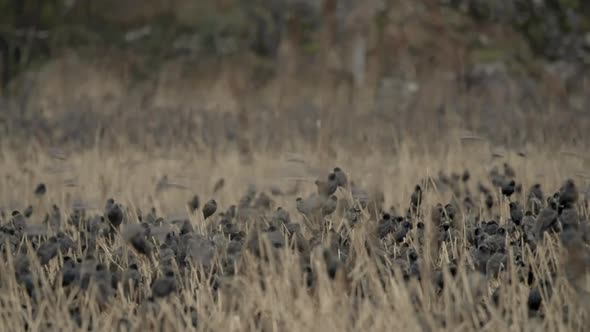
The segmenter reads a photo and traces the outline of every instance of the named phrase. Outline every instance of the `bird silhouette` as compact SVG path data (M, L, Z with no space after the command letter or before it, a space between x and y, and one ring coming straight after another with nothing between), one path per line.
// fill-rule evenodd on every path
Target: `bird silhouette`
M217 208L217 203L213 198L203 205L202 211L204 219L208 219L210 217L216 212Z

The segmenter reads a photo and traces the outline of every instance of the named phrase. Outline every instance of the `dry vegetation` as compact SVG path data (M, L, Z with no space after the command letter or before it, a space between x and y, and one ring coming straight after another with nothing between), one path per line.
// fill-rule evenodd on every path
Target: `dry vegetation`
M253 151L247 159L236 153L202 156L177 148L164 154L137 152L130 146L115 153L97 147L82 153L32 148L15 153L5 148L1 160L1 189L3 257L0 278L0 320L4 330L158 330L262 330L266 331L421 330L583 330L588 321L585 284L586 244L562 247L559 234L549 231L530 248L525 232L511 221L507 198L489 183L491 168L507 162L515 169L517 182L524 190L510 197L525 207L529 187L540 182L547 196L558 190L565 178L574 178L581 196L574 208L581 214L580 229L587 223L586 196L588 162L579 149L552 151L530 147L527 151L501 151L478 139L458 139L443 153L404 143L396 155L366 154L361 157L342 151L334 160L315 153L273 155ZM327 217L299 213L295 199L317 191L313 181L338 165L348 173L349 187L337 189L338 209ZM478 264L472 239L477 221L495 220L510 234L506 240L507 262L498 274ZM416 183L424 188L420 214L407 218L414 226L405 237L397 238L400 225L378 237L379 227L384 221L382 212L405 217ZM191 236L198 244L188 259L179 253L168 263L165 235L185 241L178 231L183 219L189 220L195 232ZM44 242L59 231L77 243L44 262ZM168 269L175 271L177 291L158 299L151 285ZM116 231L110 230L104 203L110 196L123 206L124 222ZM213 197L218 203L217 212L205 221L200 209L191 214L186 202L197 192L202 204ZM96 216L106 216L95 239L70 220L77 212L89 220ZM358 188L364 188L375 201L360 212L359 222L351 223L348 209L354 206L351 197L363 200ZM143 247L129 240L138 229L140 215L152 232L142 236L154 250L142 255ZM460 174L469 169L470 179L456 192L439 172ZM81 260L78 276L62 287L66 262L72 258ZM457 208L454 220L446 219L449 207L437 222L432 206L451 202ZM480 181L493 192L494 208L487 210L477 186ZM30 204L34 210L20 231L16 225L12 210L24 212ZM135 263L139 274L132 289L123 281ZM536 311L528 298L532 289L540 290L542 303ZM291 223L280 222L278 206L289 212ZM250 205L243 198L253 184L257 191ZM474 206L469 212L463 203L469 188ZM46 184L47 192L39 196L33 192L40 181ZM255 203L263 192L271 198L270 205ZM242 201L234 217L226 210ZM119 275L120 283L110 286L111 275ZM423 234L418 225L422 221L427 228ZM290 228L293 223L299 224L300 232ZM94 276L84 285L84 275ZM447 232L438 223L451 225ZM10 236L10 228L22 237ZM215 185L224 178L224 186Z
M281 39L250 28L233 1L186 1L147 1L130 0L116 12L109 9L122 1L103 1L92 8L101 20L121 23L120 31L105 30L102 37L81 29L91 37L79 48L67 46L69 28L50 30L51 58L20 69L0 97L0 329L8 331L141 331L145 330L270 331L359 331L586 330L589 306L590 226L587 202L590 193L587 78L584 65L539 58L520 31L492 18L481 19L434 2L392 1L366 1L376 6L356 6L343 16L334 0L317 9L317 32L305 31L307 12L293 12L281 19ZM183 22L198 25L182 33L162 28L156 18L162 10ZM260 56L248 48L257 35L272 38L273 55ZM74 2L68 13L89 15L90 2ZM229 54L215 53L236 41L232 33L247 39ZM199 44L209 33L214 37L215 51ZM529 192L539 183L545 196L537 201ZM349 178L345 185L332 171L340 166ZM578 198L572 199L566 179L573 179ZM493 4L497 2L451 1L460 4ZM195 194L201 199L198 209L190 208ZM533 17L528 28L545 27ZM212 198L216 203L215 214L209 215ZM250 14L274 17L264 10Z

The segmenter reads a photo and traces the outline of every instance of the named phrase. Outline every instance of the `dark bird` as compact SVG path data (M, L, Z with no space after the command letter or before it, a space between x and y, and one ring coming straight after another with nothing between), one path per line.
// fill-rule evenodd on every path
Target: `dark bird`
M522 220L524 216L522 208L521 208L517 202L510 202L509 206L510 212L510 217L513 223L518 226L520 225Z
M534 184L533 184L529 190L529 194L528 195L529 198L535 198L541 201L545 200L544 199L544 195L540 184L538 183Z
M65 256L63 265L62 270L62 287L66 287L72 284L79 279L79 267L77 261L72 258L68 256Z
M311 219L315 218L320 212L325 199L319 195L315 194L311 194L308 198L304 199L300 197L296 197L296 209L302 214L308 218Z
M200 202L199 197L196 193L187 204L191 213L193 213L197 210L198 210L200 206Z
M143 234L139 232L136 233L130 237L129 241L130 243L136 251L148 257L150 257L153 250L153 246L151 242L147 240Z
M509 164L505 162L503 165L504 171L504 176L508 178L514 178L516 177L516 173L513 167L509 165Z
M46 265L54 258L58 255L60 249L60 245L57 241L57 237L50 237L47 241L43 242L43 244L37 249L37 253L41 265Z
M333 170L333 174L335 175L336 183L338 187L347 188L348 186L348 180L347 176L344 172L340 167L335 167Z
M500 271L505 270L507 262L507 256L505 253L501 252L496 252L489 258L486 264L486 274L491 277L497 277Z
M508 181L504 181L501 186L501 190L502 194L509 198L515 191L516 184L514 180L510 180Z
M378 224L377 229L377 233L380 239L381 238L385 238L388 234L393 232L395 229L395 225L389 213L384 213L381 219Z
M535 232L535 237L541 241L543 233L547 231L554 226L557 221L558 213L554 206L550 205L542 210L540 212L536 219Z
M414 191L411 196L410 203L410 208L412 213L414 214L418 214L422 200L422 190L420 186L421 185L416 185Z
M401 243L407 235L412 228L412 224L408 221L404 221L395 232L394 235L394 239L397 243Z
M444 213L444 209L442 205L443 204L438 203L437 205L432 207L431 212L431 219L432 225L438 228L443 222L445 216Z
M579 196L577 188L573 180L569 179L561 186L559 193L559 203L561 206L570 207L574 206L577 202Z
M563 226L570 225L575 225L579 223L579 216L577 211L575 207L568 207L558 211L559 215L559 220Z
M527 305L530 311L537 311L540 309L542 302L542 298L541 293L538 287L534 287L536 288L531 289L527 300Z
M220 178L214 185L213 190L212 189L213 194L215 194L222 190L224 188L225 184L225 182L224 178Z
M544 195L540 184L536 183L529 189L528 197L527 198L527 209L528 209L535 215L537 215L542 207L542 203L544 200Z
M274 218L272 218L282 224L288 224L292 221L291 220L289 212L281 207L278 207L275 212Z
M453 204L449 203L444 206L444 212L446 216L450 221L454 221L455 217L457 214L457 209Z
M325 216L331 215L335 210L336 212L338 198L334 195L332 195L322 204L321 211L322 215Z
M465 183L469 181L470 177L470 172L467 170L465 170L462 175L461 180Z
M532 213L531 211L526 211L522 220L522 225L523 229L525 232L525 234L531 234L535 231L536 223L536 219Z
M490 248L484 243L479 245L479 246L473 253L474 262L479 271L485 274L486 274L487 270L487 263L492 254Z
M30 205L23 211L23 214L26 218L30 218L33 212L33 208L32 205Z
M123 220L123 211L121 207L118 203L115 203L114 199L110 198L107 202L105 210L105 216L109 223L112 229L118 229L121 224Z
M191 220L185 219L187 220L184 220L180 230L180 235L188 234L189 233L193 233L194 231L193 227L190 221Z
M491 210L494 204L494 200L493 196L489 193L485 195L485 198L484 202L488 210Z
M142 281L142 276L137 263L133 263L131 264L130 264L127 270L123 273L122 278L124 288L128 293L132 285L135 290L139 286Z
M43 196L46 193L47 189L45 184L43 183L39 183L36 188L34 192L35 195L39 197Z
M12 226L14 230L21 232L27 229L27 221L24 215L19 212L19 211L16 210L12 212L11 217L9 222L11 226Z
M270 197L265 193L261 192L258 197L255 201L254 204L254 208L261 209L270 209L272 205L272 201Z
M334 173L330 173L327 181L316 180L315 183L317 190L318 194L323 197L328 197L336 192L336 191L338 187L338 183L336 179L336 175Z
M163 298L168 296L177 291L177 285L174 270L169 269L164 272L164 276L158 279L156 279L152 285L152 295L155 299L159 298Z
M203 205L202 212L205 220L211 216L216 212L217 208L217 204L215 200L213 199L212 199Z
M341 266L341 262L338 257L336 253L329 249L325 249L323 252L323 255L326 266L326 269L329 277L333 280L336 278L336 275Z

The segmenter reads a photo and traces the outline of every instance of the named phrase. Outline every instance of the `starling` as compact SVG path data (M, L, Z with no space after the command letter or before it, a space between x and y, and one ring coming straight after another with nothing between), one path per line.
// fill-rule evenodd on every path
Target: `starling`
M337 207L337 203L338 199L335 195L331 195L322 205L321 210L322 215L325 216L331 215L336 209Z
M443 204L438 203L437 205L432 207L431 212L431 221L433 226L438 227L443 223L444 215L444 209L442 205Z
M107 202L105 212L105 216L111 226L112 229L118 229L121 224L123 220L123 211L121 207L117 202L116 204L112 198L107 200Z
M515 178L516 176L515 170L509 164L505 162L503 165L504 171L504 176L508 178Z
M316 180L315 183L317 190L318 194L323 197L328 197L336 192L337 187L338 189L338 184L335 173L330 173L327 181Z
M351 226L356 224L360 221L361 215L361 209L355 206L356 207L353 207L349 208L346 214L346 218L349 223Z
M182 222L182 226L180 229L180 235L182 235L194 232L193 226L190 221L191 220L185 219L183 223Z
M323 255L325 262L328 275L330 279L334 280L339 269L341 265L341 263L337 256L332 250L326 249L325 249L323 253Z
M538 183L534 184L533 184L529 190L529 194L528 195L529 198L535 198L541 201L545 200L544 199L544 195L540 184Z
M33 208L32 205L30 205L23 211L23 214L26 218L30 218L33 212Z
M487 271L487 263L489 259L491 256L491 252L489 247L485 244L480 244L478 248L476 249L475 250L473 256L475 265L478 269L481 272L485 274Z
M124 286L129 292L129 288L132 284L136 290L139 284L140 284L142 280L142 276L138 266L137 263L131 263L128 268L123 275L122 279L124 284Z
M217 204L215 200L213 199L212 199L203 205L202 212L205 220L211 216L216 212L217 208Z
M469 181L470 177L470 172L467 170L465 170L462 175L461 180L465 183Z
M142 233L138 232L137 232L129 238L129 241L135 250L141 254L146 255L144 256L150 257L153 249L152 243L146 239L144 235Z
M527 209L530 209L533 214L537 215L542 207L542 203L544 200L544 195L542 191L541 186L540 184L536 183L529 189L529 191L527 199Z
M56 237L51 237L43 243L37 250L37 254L41 265L46 265L54 258L58 255L60 247Z
M457 213L457 210L453 204L449 203L444 206L444 211L449 220L454 221L455 217Z
M510 180L508 181L504 181L501 186L501 190L502 194L509 198L515 192L515 188L516 184L514 180Z
M536 219L535 230L535 237L538 239L542 239L543 233L552 228L557 221L558 216L558 212L551 206L549 206L540 211L540 212Z
M562 209L559 213L559 220L563 226L568 225L575 225L579 223L579 218L578 213L575 207L570 207Z
M520 225L522 220L524 216L522 210L517 202L510 202L509 206L510 212L510 217L513 223L518 226Z
M266 237L273 248L282 248L285 246L285 242L283 234L279 231L278 230L274 230L274 231L265 232Z
M559 194L559 205L567 207L573 207L577 203L579 194L576 186L573 180L569 179L565 181L565 182L560 189Z
M283 207L278 207L275 212L275 214L274 219L278 221L283 224L289 224L291 221L289 212L282 208Z
M411 200L410 204L411 212L414 214L418 214L422 200L422 190L420 186L421 185L416 185L414 191L411 196Z
M527 305L530 311L537 311L539 310L542 303L542 298L541 293L538 287L534 287L536 288L531 289L527 300Z
M237 209L236 205L232 204L227 210L225 213L225 216L231 219L236 218L237 214Z
M489 193L485 195L485 200L484 202L488 210L491 210L494 204L494 200L493 196Z
M218 192L222 190L225 185L225 181L224 178L220 178L214 185L213 190L212 189L213 194L217 194Z
M191 213L193 213L197 210L199 209L200 203L199 197L196 193L187 204Z
M382 218L379 223L377 227L377 234L380 239L385 238L388 234L393 232L395 230L395 226L391 219L392 218Z
M70 285L76 281L79 277L79 269L78 264L75 260L68 256L64 256L64 263L62 269L62 287L66 287Z
M12 226L14 230L21 232L27 229L27 222L25 216L20 213L20 212L16 210L12 212L10 222L9 222L11 226Z
M169 269L165 271L164 276L156 280L152 285L152 295L154 299L160 298L164 298L177 291L177 286L174 271Z
M394 234L394 239L397 243L401 243L407 235L410 230L412 229L412 224L408 221L404 221L400 226L396 232Z
M348 180L347 176L344 172L340 167L335 167L333 170L333 174L335 175L336 183L338 187L347 188L348 186Z
M507 260L507 256L505 253L501 252L497 252L492 255L488 260L486 264L486 274L490 277L497 277L500 271L506 268Z
M49 214L47 214L45 218L44 223L48 225L53 229L59 229L61 224L61 212L59 207L55 204L53 204L52 208Z
M318 215L321 212L322 206L324 203L325 199L319 195L313 194L304 200L300 196L296 200L296 207L299 212L308 218L311 219Z
M47 191L46 186L44 183L39 183L36 188L34 192L34 194L38 197L39 197L43 196L46 192Z
M266 193L262 192L261 192L258 197L254 203L254 208L261 209L265 209L267 210L271 208L272 203L271 199Z
M496 221L495 220L491 220L489 221L484 223L483 228L484 232L489 235L496 235L500 227Z
M502 187L503 183L507 181L507 180L504 176L500 174L496 166L495 165L489 173L489 177L492 183L495 187Z

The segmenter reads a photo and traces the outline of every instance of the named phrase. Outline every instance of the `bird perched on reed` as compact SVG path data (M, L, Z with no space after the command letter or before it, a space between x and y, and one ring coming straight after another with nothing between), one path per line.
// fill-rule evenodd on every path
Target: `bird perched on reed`
M321 212L322 216L326 216L330 215L336 211L338 199L336 195L330 195L323 203L321 208Z
M333 173L335 176L336 183L338 187L347 188L348 186L348 178L344 171L339 167L335 167L333 170Z
M524 216L522 209L517 202L510 202L509 207L511 221L516 225L519 226Z
M200 200L198 195L196 193L187 203L187 205L189 209L190 212L193 213L200 208Z
M111 230L117 230L123 221L124 216L123 211L120 204L116 203L114 199L110 198L107 201L105 208L105 217L108 221L110 226L111 226Z
M206 219L210 217L216 212L217 208L217 203L213 198L203 205L202 211L204 219Z
M336 192L336 191L338 187L338 182L335 173L330 173L326 181L321 181L323 180L318 179L314 182L317 188L317 192L320 196L324 197L328 197Z
M410 211L415 215L419 213L421 202L422 204L422 189L420 185L416 185L414 189L414 191L411 196L410 203Z
M559 205L565 207L573 207L577 203L579 195L576 185L572 179L567 179L561 187L559 191Z
M155 280L152 285L152 296L154 299L163 298L167 297L174 293L178 290L177 284L174 271L171 269L167 269L162 277Z

